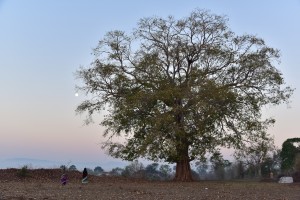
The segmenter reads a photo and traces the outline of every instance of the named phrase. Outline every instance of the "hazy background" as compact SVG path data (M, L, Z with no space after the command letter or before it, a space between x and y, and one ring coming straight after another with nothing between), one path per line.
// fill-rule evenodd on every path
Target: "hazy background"
M83 166L94 167L98 165L107 170L118 165L126 165L118 160L110 158L101 148L103 128L98 125L102 116L95 116L95 124L88 126L83 126L84 116L75 115L74 109L84 98L81 94L75 97L75 86L78 82L74 76L74 72L82 65L87 67L93 58L91 53L101 37L108 31L116 29L130 31L134 28L141 17L158 16L165 17L172 14L177 19L189 15L195 8L208 9L213 13L228 16L230 28L238 34L247 33L264 38L267 44L281 51L281 62L278 67L282 72L288 85L297 88L300 82L300 0L294 0L249 0L245 1L235 0L139 0L28 0L0 0L0 168L13 167L19 167L25 164L31 164L35 167L52 167L70 163L79 167ZM276 145L281 146L282 142L288 138L299 137L300 124L298 116L300 109L300 92L296 90L289 106L283 105L266 109L265 116L273 116L277 120L276 125L268 131L275 136Z

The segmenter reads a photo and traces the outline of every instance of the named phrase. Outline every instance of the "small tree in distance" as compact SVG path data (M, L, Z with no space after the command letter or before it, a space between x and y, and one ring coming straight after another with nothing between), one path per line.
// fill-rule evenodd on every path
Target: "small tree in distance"
M221 180L225 179L226 168L230 166L231 164L227 159L226 161L220 153L215 153L211 156L210 161L210 162L212 165L213 174L215 175L217 179Z
M159 180L161 179L160 174L160 172L158 170L159 164L157 163L153 163L151 164L150 164L146 166L144 172L145 170L145 175L146 179L151 180Z
M170 166L165 164L161 165L159 168L159 172L160 172L163 179L165 180L169 180L171 178L172 174L172 170Z
M209 167L207 161L208 160L202 160L204 161L199 161L195 163L196 165L196 170L199 175L200 180L201 179L205 179L208 173L208 169Z
M104 171L102 167L98 166L94 168L94 173L99 174L103 173Z
M138 162L138 160L134 160L132 163L125 167L125 168L123 172L122 173L123 176L128 177L140 178L144 177L143 171L144 169L144 167L142 163Z
M117 167L115 168L114 168L110 171L110 175L115 176L121 176L123 174L124 170L124 169Z
M77 169L75 165L71 165L69 168L70 171L76 171Z
M207 152L212 154L218 152L219 147L227 147L240 148L243 140L258 131L274 123L274 120L261 120L261 108L266 105L275 105L288 101L293 89L285 86L283 77L275 65L279 58L279 51L266 45L263 39L250 35L236 35L228 28L227 18L198 9L191 13L188 17L177 20L171 16L165 19L157 17L141 19L132 34L127 34L122 31L110 31L100 41L94 51L95 59L88 68L82 68L77 71L77 76L84 84L77 89L84 91L89 99L82 102L75 110L80 113L87 111L90 118L94 112L105 110L106 115L101 123L106 129L104 136L109 136L109 140L103 145L112 156L131 161L141 157L155 161L160 160L176 164L176 172L174 180L181 181L192 181L190 162L194 160L201 160ZM115 142L110 139L115 136L121 136L127 139L125 143Z
M259 136L255 135L251 135L247 140L242 143L242 148L236 150L234 156L236 159L244 164L246 168L250 168L254 169L254 174L257 178L262 176L261 170L262 172L262 164L267 161L270 157L272 157L276 150L276 148L274 144L274 138L273 138L268 135L263 131L262 132L258 132ZM269 172L270 172L270 167L268 168Z

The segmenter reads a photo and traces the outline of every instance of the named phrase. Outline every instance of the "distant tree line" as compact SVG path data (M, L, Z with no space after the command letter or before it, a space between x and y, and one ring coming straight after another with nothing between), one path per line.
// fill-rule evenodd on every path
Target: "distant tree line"
M265 137L265 140L252 141L250 144L246 144L242 149L234 151L234 161L225 160L220 152L209 155L201 161L194 162L191 169L192 175L194 180L219 180L240 179L263 178L270 178L270 173L275 178L285 175L293 175L297 181L300 174L300 148L298 144L300 143L300 138L291 138L286 140L283 144L281 149L276 148L274 144L274 139L269 137ZM116 167L107 172L106 173L102 167L98 166L93 169L87 168L89 174L94 175L121 176L131 178L141 178L149 180L158 180L162 181L171 180L175 177L176 168L174 165L162 164L154 162L145 166L142 162L135 160L123 168ZM71 171L77 170L76 166L72 165L69 167L62 165L61 168L65 167L67 169Z

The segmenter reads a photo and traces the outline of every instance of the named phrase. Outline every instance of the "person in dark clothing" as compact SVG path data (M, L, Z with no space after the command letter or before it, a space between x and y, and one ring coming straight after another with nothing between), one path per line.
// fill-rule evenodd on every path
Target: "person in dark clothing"
M84 168L82 178L82 183L88 183L88 173L86 168Z

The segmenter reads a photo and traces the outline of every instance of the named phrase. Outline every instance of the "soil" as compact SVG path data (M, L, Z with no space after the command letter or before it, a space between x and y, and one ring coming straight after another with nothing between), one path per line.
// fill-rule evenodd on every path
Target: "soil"
M276 182L242 181L209 181L187 182L171 182L149 181L138 179L130 179L122 177L96 176L89 175L89 181L86 185L81 183L81 173L77 171L71 171L67 172L68 178L68 182L64 187L60 183L60 177L62 173L60 169L43 169L29 170L22 174L20 173L20 169L6 169L0 171L0 200L13 199L21 200L30 199L46 200L73 199L101 200L118 199L129 199L133 200L137 199L150 200L175 200L192 199L199 200L204 199L215 200L220 199L224 200L229 199L237 199L250 200L254 199L291 200L300 200L300 183L286 184L280 184Z

